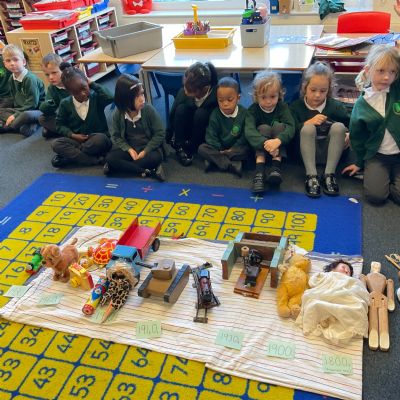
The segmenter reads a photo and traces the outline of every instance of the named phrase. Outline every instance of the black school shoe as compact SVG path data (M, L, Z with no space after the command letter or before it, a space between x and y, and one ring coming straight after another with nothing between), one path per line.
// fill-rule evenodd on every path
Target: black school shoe
M183 166L187 166L191 165L193 160L193 156L189 154L181 147L180 147L176 149L176 154L179 161Z
M330 174L326 174L322 176L321 182L323 190L323 192L327 195L331 196L335 196L339 195L339 187L336 178L335 174L331 173Z
M317 175L307 175L306 178L305 185L305 189L307 196L314 198L317 198L321 196L321 189L318 177Z
M252 193L263 193L265 189L264 186L264 174L260 172L257 172L253 179Z
M238 160L239 161L232 161L229 166L228 169L228 171L239 177L239 178L242 177L242 161Z
M152 174L154 178L155 178L161 182L164 182L166 179L166 175L164 170L161 164L156 168L157 169L152 170Z
M268 175L266 179L266 182L271 186L278 186L282 183L282 179L281 170L277 168L272 168Z
M51 162L53 167L56 168L61 168L66 166L70 164L70 162L66 159L60 156L61 155L56 155L52 158Z

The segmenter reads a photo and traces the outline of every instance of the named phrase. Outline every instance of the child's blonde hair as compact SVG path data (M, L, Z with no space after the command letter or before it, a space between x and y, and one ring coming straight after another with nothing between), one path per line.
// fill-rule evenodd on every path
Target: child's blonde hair
M24 60L25 60L25 57L23 51L18 46L11 44L9 44L5 46L2 53L3 54L3 58L9 58L15 56L16 56Z
M42 62L42 66L46 67L50 64L54 66L59 67L60 65L63 61L61 57L58 54L54 53L50 53L43 57Z
M334 82L334 73L330 66L323 62L316 62L306 69L303 74L301 86L301 95L304 96L306 92L308 86L312 78L317 75L324 76L328 79L329 83L329 87L327 97L331 96L332 89Z
M253 101L258 104L258 96L267 93L268 89L275 88L279 91L279 100L283 100L285 92L282 86L281 78L278 74L271 71L265 70L257 73L253 81Z
M371 85L369 74L366 73L365 68L366 66L370 70L376 69L382 66L391 64L395 66L396 70L396 78L400 70L400 60L398 50L396 47L388 45L376 45L371 48L367 56L364 69L359 73L355 79L355 83L358 89L362 91L367 87Z

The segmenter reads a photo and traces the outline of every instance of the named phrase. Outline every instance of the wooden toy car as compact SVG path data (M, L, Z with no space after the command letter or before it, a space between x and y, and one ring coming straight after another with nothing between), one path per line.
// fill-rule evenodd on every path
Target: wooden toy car
M90 273L83 267L79 264L78 263L74 263L69 267L70 275L71 275L70 282L72 287L76 287L80 286L82 289L86 290L93 289L94 286L92 277Z
M187 283L189 279L190 270L190 266L185 264L178 270L176 269L174 260L169 259L164 259L157 263L151 265L140 262L137 264L152 269L138 290L138 296L146 298L151 296L151 295L164 298L164 302L172 304L176 302Z

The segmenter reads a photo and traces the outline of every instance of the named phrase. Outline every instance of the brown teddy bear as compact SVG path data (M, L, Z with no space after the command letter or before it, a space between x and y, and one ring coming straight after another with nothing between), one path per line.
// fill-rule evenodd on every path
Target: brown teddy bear
M64 282L68 282L70 278L70 273L68 267L72 264L78 261L79 257L78 251L75 245L78 239L74 238L71 243L61 247L52 244L43 246L41 250L41 254L43 258L42 263L45 267L52 268L54 272L53 280L58 281Z
M280 265L279 269L282 275L277 290L277 307L278 315L285 318L291 317L291 318L296 319L300 311L302 295L308 287L308 274L310 270L311 264L310 260L306 257L298 254L293 254L287 263Z

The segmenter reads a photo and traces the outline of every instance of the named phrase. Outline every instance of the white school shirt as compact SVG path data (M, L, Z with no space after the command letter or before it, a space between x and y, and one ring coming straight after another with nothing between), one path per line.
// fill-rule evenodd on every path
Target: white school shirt
M375 91L372 87L368 87L370 88L365 89L364 96L365 101L373 108L383 117L385 117L385 108L387 93L389 92L389 88L381 91ZM385 133L382 141L378 149L378 153L387 155L398 154L400 150L395 141L393 137L387 129L385 129Z
M212 89L211 86L210 86L206 94L201 98L194 98L194 102L197 107L200 107L204 102L211 92Z
M74 97L72 97L73 103L75 107L75 109L77 113L82 120L85 120L87 116L89 107L89 103L90 99L81 103L77 101Z
M239 108L238 105L237 105L233 113L229 115L224 113L220 108L220 111L225 117L230 118L236 118L236 117L238 113Z
M17 76L19 77L16 77L14 73L12 75L14 80L20 82L22 82L25 76L27 75L28 71L25 67L22 72Z

